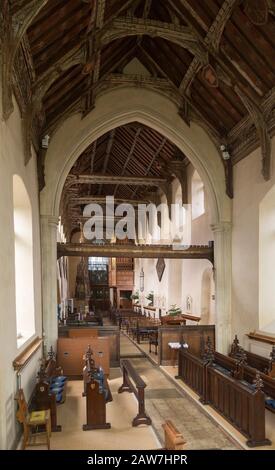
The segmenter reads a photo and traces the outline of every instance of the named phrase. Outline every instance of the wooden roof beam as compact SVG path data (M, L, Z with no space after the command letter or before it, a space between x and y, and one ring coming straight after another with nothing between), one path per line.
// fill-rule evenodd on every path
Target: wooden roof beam
M131 176L99 175L80 175L78 176L72 176L68 182L68 187L77 184L95 184L122 185L145 186L150 186L157 187L168 182L166 178L160 178L144 176Z
M138 127L134 138L133 141L131 148L123 166L121 173L121 177L122 175L123 177L128 164L132 158L141 133L142 131L142 127ZM118 185L116 185L114 192L114 197L115 197L118 187Z
M81 257L100 256L116 258L156 258L179 259L207 259L213 263L214 257L214 250L213 243L210 242L208 246L195 246L185 247L185 249L174 248L173 246L147 245L142 245L124 244L120 245L116 244L97 245L88 243L57 243L57 255L58 259L63 256L74 256Z
M104 32L101 36L101 38L99 33L99 43L101 47L115 40L128 36L139 36L148 35L154 37L160 37L187 49L194 55L199 58L202 63L207 63L207 52L193 32L189 27L176 25L172 23L167 23L159 21L132 17L119 17L112 23L112 27Z
M43 7L47 4L48 0L31 0L27 2L20 2L16 11L12 15L9 4L9 0L2 0L0 20L2 23L1 51L2 67L2 113L5 120L10 116L13 111L12 94L12 73L16 54L21 41L29 26L35 17Z
M103 174L105 174L107 170L108 164L111 154L114 141L116 132L116 129L114 129L110 132L109 139L107 145L106 152L105 156L102 170ZM98 195L100 195L102 190L102 185L100 185L98 189Z
M82 196L78 197L74 197L70 199L69 203L72 207L75 206L91 204L92 203L102 205L106 204L106 197L104 196ZM128 203L136 207L140 204L147 204L149 200L141 199L133 199L114 198L114 204L117 205L121 204Z
M89 75L88 80L88 86L90 88L84 99L84 103L83 116L87 115L93 108L95 100L94 91L92 87L98 83L100 71L101 63L101 51L99 48L97 51L96 34L97 31L102 29L104 23L104 19L106 4L106 0L98 0L95 4L93 9L91 21L89 27L91 31L91 36L87 38L87 42L86 47L87 51L86 58L86 66L89 74L89 67L93 67L93 71Z

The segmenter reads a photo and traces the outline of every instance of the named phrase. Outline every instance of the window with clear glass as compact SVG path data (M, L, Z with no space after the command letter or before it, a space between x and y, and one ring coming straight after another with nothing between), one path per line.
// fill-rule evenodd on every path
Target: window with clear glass
M14 226L14 250L15 272L15 292L16 314L17 340L17 347L20 348L28 339L34 335L35 331L34 287L33 262L33 245L32 222L32 210L30 200L22 179L18 176L14 174L13 181Z

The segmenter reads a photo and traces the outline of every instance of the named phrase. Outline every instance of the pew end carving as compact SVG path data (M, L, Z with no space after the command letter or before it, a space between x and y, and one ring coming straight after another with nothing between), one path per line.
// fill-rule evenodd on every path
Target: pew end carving
M164 431L165 443L165 450L170 450L174 451L183 450L186 443L182 435L170 420L167 420L162 426Z
M102 368L100 367L96 367L93 358L93 353L90 344L84 357L85 361L85 365L83 371L83 375L84 391L82 395L86 397L86 424L83 425L83 430L85 431L97 429L111 429L111 424L106 421L106 404L112 400L112 396L108 384L106 376Z

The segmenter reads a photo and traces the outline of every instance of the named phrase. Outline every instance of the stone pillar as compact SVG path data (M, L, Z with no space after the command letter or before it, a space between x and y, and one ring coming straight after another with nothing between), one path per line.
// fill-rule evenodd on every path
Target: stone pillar
M58 217L45 215L41 215L41 245L42 267L42 295L43 317L43 324L44 340L45 349L48 350L52 346L56 351L56 343L58 336L57 302L57 229L59 221Z
M228 222L222 222L211 226L214 233L215 249L215 280L216 302L216 347L217 351L224 354L228 354L228 349L232 340L232 333L231 331L232 323L231 300L232 294L232 224Z

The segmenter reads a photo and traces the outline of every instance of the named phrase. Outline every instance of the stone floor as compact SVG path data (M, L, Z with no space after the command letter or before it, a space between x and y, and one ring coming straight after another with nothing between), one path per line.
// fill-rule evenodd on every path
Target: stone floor
M168 377L164 375L160 369L145 357L132 357L130 360L147 385L145 394L146 398L146 410L153 422L153 426L163 446L163 435L162 424L168 419L172 421L177 428L182 434L187 443L186 448L194 450L211 449L236 450L240 448L236 442L224 432L222 428L217 424L205 413L198 406L188 395L179 392L172 381ZM136 347L126 336L122 334L121 341L121 354L124 355L129 348L132 353Z
M106 409L107 419L111 424L111 429L102 430L82 431L82 425L85 424L86 416L86 400L82 397L83 385L83 381L69 381L67 389L66 400L64 404L58 406L58 424L62 424L62 432L58 433L52 433L51 440L51 450L146 450L161 449L161 444L157 438L152 426L141 426L137 428L132 427L132 420L137 413L137 403L134 396L128 393L120 394L116 393L122 382L121 370L112 368L109 383L113 398L113 402L107 404ZM45 450L45 446L27 448L31 450Z
M154 366L148 359L140 358L131 359L132 363L147 385L145 394L146 398L146 410L153 422L153 426L161 442L163 443L163 434L162 425L167 419L171 420L178 430L182 433L184 438L187 443L187 448L191 450L216 449L229 450L235 450L241 448L210 418L187 396L181 395L170 380L162 374L158 367Z
M107 419L111 424L111 430L95 430L86 432L82 431L82 426L85 422L86 414L86 402L82 395L83 381L69 381L66 402L58 408L58 423L62 425L62 433L52 433L51 442L51 449L56 450L140 450L147 450L160 449L164 444L164 437L162 425L167 419L171 420L183 436L187 444L185 448L190 450L213 449L240 449L237 443L210 417L183 390L179 390L170 377L166 375L157 365L153 363L123 333L121 339L121 357L128 357L147 385L145 394L146 410L152 420L153 426L141 426L133 429L131 423L137 412L137 402L133 394L125 393L118 395L117 391L122 382L121 372L119 368L111 370L109 383L113 397L113 402L107 405ZM46 447L37 447L42 449Z

